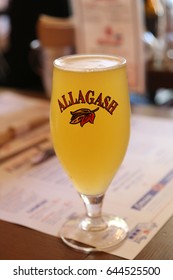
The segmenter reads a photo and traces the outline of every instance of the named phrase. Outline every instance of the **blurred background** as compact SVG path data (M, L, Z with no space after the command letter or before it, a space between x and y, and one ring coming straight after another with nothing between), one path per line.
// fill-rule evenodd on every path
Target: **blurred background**
M50 67L52 67L52 62L54 58L61 55L75 52L75 47L73 43L71 19L73 15L70 0L24 0L0 0L0 86L5 87L19 88L39 91L45 95L50 89L50 82L51 78ZM133 93L131 97L132 102L145 103L151 103L158 106L173 106L173 0L140 0L143 6L143 20L144 26L143 43L145 55L146 73L146 90L143 94ZM44 21L50 21L49 15L52 17L51 24L54 25L55 18L62 19L60 26L66 25L70 31L66 37L70 41L66 42L67 47L62 50L61 43L59 50L53 50L52 45L54 42L54 37L47 38L48 36L40 34L43 38L43 44L40 43L38 29L38 21L41 15L48 16L48 18L44 17ZM64 23L63 19L70 19ZM59 37L63 39L63 34Z
M35 66L33 61L31 43L33 40L37 39L36 23L40 14L46 14L52 16L65 18L70 15L68 0L31 0L0 0L0 85L5 86L29 89L43 90L42 80ZM39 64L39 57L38 62Z

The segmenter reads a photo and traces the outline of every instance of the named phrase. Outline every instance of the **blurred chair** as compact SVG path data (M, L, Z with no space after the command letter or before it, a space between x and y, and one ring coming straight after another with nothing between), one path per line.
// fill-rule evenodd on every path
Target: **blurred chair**
M61 18L49 16L43 14L39 16L36 27L37 35L38 39L40 43L41 51L42 77L43 83L47 96L50 97L51 91L52 76L53 64L54 59L61 56L70 54L75 53L75 31L73 22L72 18Z

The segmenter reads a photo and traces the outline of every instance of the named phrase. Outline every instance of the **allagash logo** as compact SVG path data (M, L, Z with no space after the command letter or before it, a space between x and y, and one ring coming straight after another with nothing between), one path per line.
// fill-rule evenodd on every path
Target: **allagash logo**
M97 94L92 90L88 90L84 95L80 89L79 91L76 98L73 94L72 91L68 92L67 95L62 95L61 99L58 99L58 103L61 114L62 113L69 107L73 105L80 104L96 105L97 107L96 109L92 110L85 108L78 109L70 112L72 116L71 117L70 124L79 124L83 128L84 124L89 123L94 124L95 114L95 112L99 110L99 107L106 110L109 114L113 115L114 111L118 105L118 103L109 96L103 97L103 96L102 92L98 94Z
M90 122L92 125L94 122L95 116L95 112L99 110L99 107L98 107L94 110L87 109L85 108L79 109L73 112L72 111L70 112L72 115L71 119L70 124L76 124L80 123L81 128L82 127L88 122Z

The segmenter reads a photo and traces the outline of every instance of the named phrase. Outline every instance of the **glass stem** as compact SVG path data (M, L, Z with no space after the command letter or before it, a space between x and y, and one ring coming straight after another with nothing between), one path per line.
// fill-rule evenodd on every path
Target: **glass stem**
M98 231L107 228L107 224L104 220L102 216L102 207L104 196L104 194L102 194L94 196L84 195L82 194L80 195L84 203L86 211L86 216L84 220L83 219L81 223L81 227L83 230L92 231Z

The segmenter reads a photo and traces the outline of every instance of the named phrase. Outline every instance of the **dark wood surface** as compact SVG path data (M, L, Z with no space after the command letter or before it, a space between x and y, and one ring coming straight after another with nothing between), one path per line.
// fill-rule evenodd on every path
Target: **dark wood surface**
M4 221L0 220L0 260L13 260L11 259L19 260L38 260L36 259L45 260L67 260L65 259L74 260L86 259L89 260L113 260L120 259L119 257L101 252L91 253L88 254L79 252L71 249L64 245L60 239L50 235L45 234L35 230L30 229L26 227ZM142 260L173 260L173 216L162 228L157 234L139 254L135 259ZM151 116L164 117L169 118L173 118L173 109L169 108L159 108L154 106L150 106L136 106L132 107L132 114L139 114Z
M0 259L3 260L65 260L80 260L84 259L91 260L115 260L120 258L114 255L101 252L92 253L88 254L82 253L71 249L62 243L60 239L25 227L0 220ZM173 260L173 218L171 218L162 228L156 235L139 254L135 259L140 260Z
M163 66L161 69L158 69L151 64L153 63L151 63L147 65L146 72L146 87L148 92L148 96L151 102L155 103L155 98L157 90L162 88L166 89L170 89L173 90L173 71ZM173 104L173 101L171 97L171 104Z

